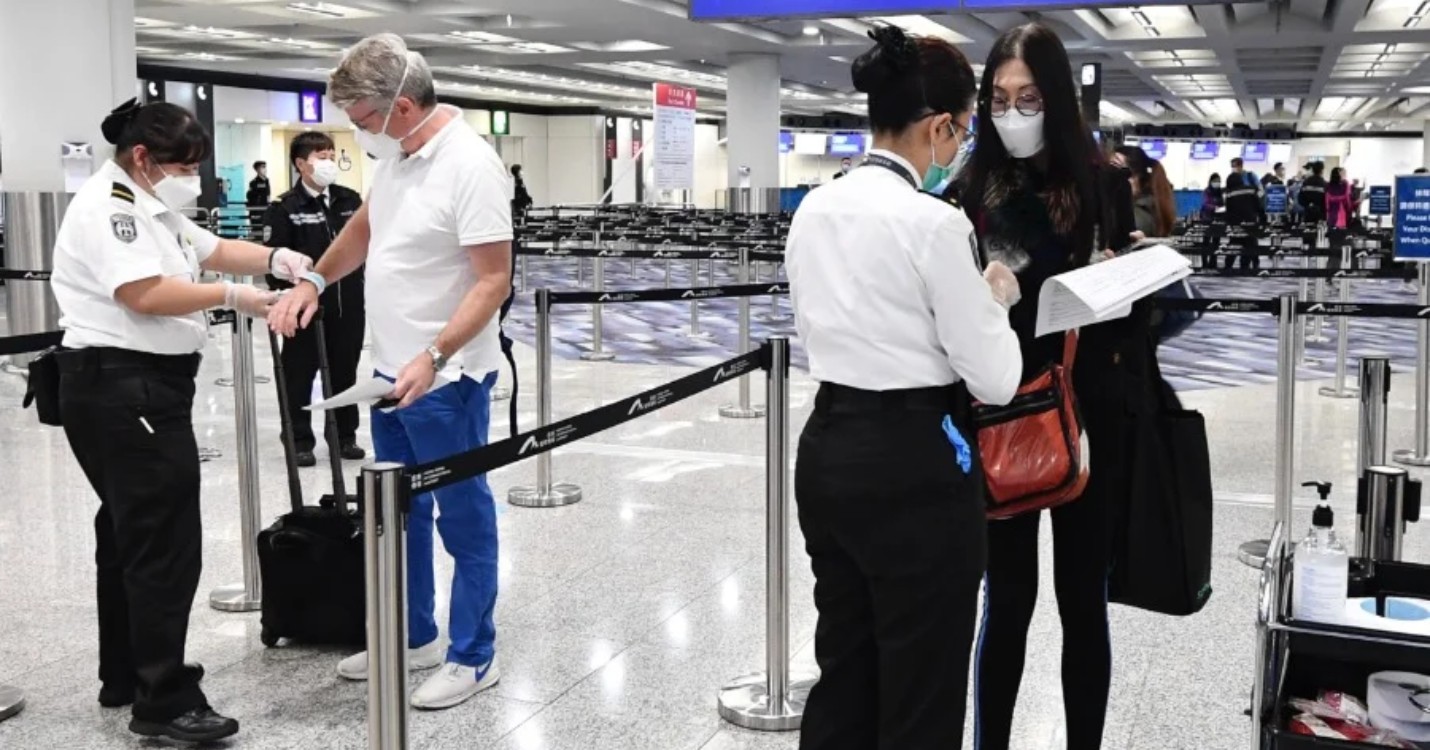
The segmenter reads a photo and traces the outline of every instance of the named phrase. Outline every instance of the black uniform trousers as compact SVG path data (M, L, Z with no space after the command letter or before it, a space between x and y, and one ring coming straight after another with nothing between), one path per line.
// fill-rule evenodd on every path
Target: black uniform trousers
M985 555L985 521L979 472L965 475L957 464L957 453L942 429L951 388L877 393L824 384L817 395L814 411L800 438L795 481L798 512L816 580L814 594L818 615L815 645L821 677L809 697L802 726L801 750L955 750L962 745L971 646Z
M316 326L310 326L284 342L281 352L294 431L294 446L297 451L312 451L316 444L312 423L313 414L303 409L310 404L314 381L320 371ZM365 315L363 311L349 309L338 315L337 306L324 307L324 322L333 393L339 393L355 386L365 332ZM340 445L355 444L359 421L358 406L338 408L335 415Z
M201 570L200 465L191 417L199 355L163 356L117 349L97 348L68 351L59 354L61 414L64 431L74 454L100 501L95 519L100 679L109 688L135 691L134 717L164 722L207 702L198 684L198 670L184 665L187 628Z

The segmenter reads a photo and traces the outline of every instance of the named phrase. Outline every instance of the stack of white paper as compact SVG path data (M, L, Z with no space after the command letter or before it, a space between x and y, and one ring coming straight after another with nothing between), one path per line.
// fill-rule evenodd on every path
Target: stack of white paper
M1130 315L1133 303L1191 275L1191 262L1179 252L1165 245L1155 246L1134 252L1050 278L1042 285L1035 333L1039 337Z

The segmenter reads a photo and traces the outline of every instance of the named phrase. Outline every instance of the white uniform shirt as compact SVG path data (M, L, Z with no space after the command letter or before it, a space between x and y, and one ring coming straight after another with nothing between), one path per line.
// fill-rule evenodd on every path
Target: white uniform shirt
M207 342L207 321L203 312L182 316L160 316L137 313L115 299L115 292L126 283L159 276L177 277L196 282L200 265L216 248L220 239L169 208L137 185L114 161L108 161L76 193L67 210L56 241L51 285L61 312L60 326L65 330L63 345L70 348L113 347L159 354L189 354L202 350Z
M996 302L975 261L972 224L961 210L933 197L922 195L903 176L883 167L868 165L811 192L794 215L785 255L798 331L808 353L811 374L816 380L872 391L945 386L964 379L975 399L1003 405L1015 394L1022 372L1020 348L1003 307ZM892 160L917 180L913 166L891 152L875 151Z
M433 344L477 280L466 247L513 240L510 202L513 188L504 165L494 149L465 122L459 109L442 105L454 118L418 151L405 158L379 160L367 202L372 235L366 265L366 311L372 338L372 357L375 370L390 377ZM498 369L503 361L499 346L497 313L465 347L452 354L443 375L449 381L463 374L479 379Z

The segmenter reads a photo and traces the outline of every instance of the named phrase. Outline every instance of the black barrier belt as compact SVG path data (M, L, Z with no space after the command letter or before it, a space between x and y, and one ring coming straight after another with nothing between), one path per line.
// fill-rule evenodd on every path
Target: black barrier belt
M546 248L536 248L524 245L518 255L537 257L568 258L605 258L657 260L738 260L739 254L737 250L723 249L615 249L588 247L575 247L565 246Z
M1310 279L1335 279L1339 278L1362 279L1414 280L1417 276L1417 271L1407 268L1361 269L1342 270L1322 269L1224 269L1201 268L1192 270L1195 277L1230 278Z
M50 271L30 270L23 270L0 268L0 280L19 280L42 281L49 281L52 275Z
M1279 309L1279 302L1272 300L1225 299L1194 299L1153 297L1153 304L1160 309L1200 312L1237 313L1263 313L1276 314Z
M1296 307L1298 314L1337 317L1420 319L1430 318L1430 307L1406 304L1370 303L1365 304L1325 302L1298 302Z
M780 251L764 251L754 250L749 253L749 260L753 262L770 262L783 263L785 259L784 253Z
M788 283L765 283L725 286L700 287L680 289L661 289L595 292L552 292L549 296L551 305L580 304L611 304L641 302L701 300L720 298L730 298L789 294Z
M1334 249L1323 250L1295 248L1291 249L1263 247L1244 249L1233 247L1220 247L1209 250L1205 248L1183 245L1175 248L1184 255L1200 256L1235 257L1245 255L1262 257L1309 258L1340 258L1343 254L1342 250ZM1389 257L1392 252L1388 249L1375 250L1364 249L1352 251L1352 257L1358 259L1381 257Z
M233 325L237 322L237 313L233 310L211 310L207 312L207 321L210 326Z
M42 333L0 337L0 356L36 352L61 344L64 334L62 330Z
M596 434L670 405L767 366L770 345L766 344L757 350L642 393L477 449L404 469L412 493L434 491Z

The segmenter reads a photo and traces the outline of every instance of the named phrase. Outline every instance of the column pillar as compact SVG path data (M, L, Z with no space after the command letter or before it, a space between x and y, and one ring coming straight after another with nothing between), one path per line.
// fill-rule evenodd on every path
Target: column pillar
M731 54L727 71L727 137L729 205L732 211L748 205L746 210L767 211L778 210L780 106L780 68L778 55L769 54ZM752 188L748 193L741 189Z
M1430 119L1423 122L1422 136L1422 155L1421 166L1430 168Z
M0 0L0 93L0 173L6 221L5 267L29 270L51 270L54 238L72 190L113 154L101 133L101 121L115 106L137 95L133 0ZM12 335L56 330L58 313L48 284L17 281L8 283L7 305ZM87 150L64 144L88 144ZM60 158L67 150L72 158Z

